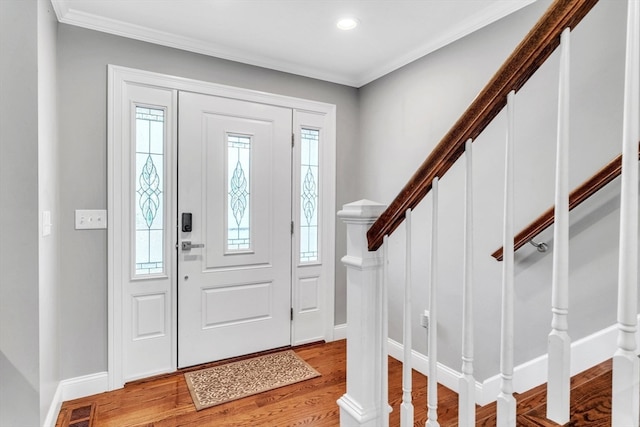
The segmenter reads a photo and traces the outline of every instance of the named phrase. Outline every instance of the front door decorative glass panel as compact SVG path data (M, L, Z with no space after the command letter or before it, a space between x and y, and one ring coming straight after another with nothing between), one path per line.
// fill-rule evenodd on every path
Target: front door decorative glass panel
M251 141L250 136L236 135L228 135L228 181L229 185L227 211L227 251L245 251L251 249L250 228L250 175Z
M302 263L318 261L318 203L319 199L318 186L318 181L319 163L318 158L319 130L301 128L301 196L300 204L301 208L300 229L300 262Z
M163 109L148 108L136 106L135 134L136 140L135 167L136 167L135 196L135 276L164 273L164 205L163 201L164 187L164 159L165 113Z

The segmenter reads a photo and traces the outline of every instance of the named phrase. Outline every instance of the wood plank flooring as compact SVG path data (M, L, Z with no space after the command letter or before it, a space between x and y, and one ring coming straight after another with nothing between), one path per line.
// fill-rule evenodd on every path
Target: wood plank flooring
M343 340L325 344L316 344L295 348L295 352L321 373L320 377L196 412L181 372L129 383L123 389L65 402L59 415L56 427L150 427L205 426L228 427L259 426L263 427L308 426L319 427L339 425L339 409L335 401L346 392L346 342ZM611 360L580 374L572 379L572 417L567 426L610 426L611 388ZM518 403L518 426L558 426L545 418L546 385L516 396ZM389 402L393 409L390 418L390 426L399 426L402 380L402 364L389 358ZM457 426L457 393L439 385L439 422L443 426ZM415 426L424 426L426 419L426 396L427 378L413 371L413 402L415 409ZM477 408L477 426L495 426L495 403ZM86 413L88 406L92 414L90 420L76 417L76 421L72 421L73 414Z

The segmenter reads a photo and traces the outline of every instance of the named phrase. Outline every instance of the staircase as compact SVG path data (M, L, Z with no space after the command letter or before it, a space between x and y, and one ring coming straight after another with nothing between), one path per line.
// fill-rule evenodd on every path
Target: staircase
M463 273L460 297L462 332L461 368L459 373L447 373L449 385L459 393L457 425L474 426L479 419L476 403L496 402L496 425L516 426L519 396L514 392L517 376L515 369L515 273L514 170L513 147L516 142L514 112L519 92L556 49L560 50L555 184L551 318L547 355L539 362L547 366L546 407L545 419L550 423L565 424L571 420L571 349L579 347L569 339L569 211L572 207L568 171L569 160L571 32L591 10L598 0L556 0L428 157L388 207L366 200L345 205L338 215L347 225L347 255L342 259L347 268L347 393L339 400L341 425L380 427L389 425L387 356L390 352L388 327L390 236L403 224L405 237L405 274L402 347L403 383L399 413L401 427L415 425L411 367L417 356L412 350L412 330L417 327L411 310L413 299L412 262L426 262L412 258L414 245L426 245L430 254L427 310L419 317L426 330L428 354L422 359L428 378L426 427L438 426L438 379L444 368L438 364L438 312L450 307L437 307L438 295L447 284L438 283L439 221L446 213L441 208L440 181L459 160L465 171L464 186L459 190L465 199L464 236L461 259L451 260ZM618 277L617 344L605 350L612 356L611 425L637 427L640 422L640 363L638 357L638 146L640 139L640 0L628 0L627 32L621 153L621 178ZM474 227L483 227L474 217L473 153L475 144L495 118L506 108L505 180L503 208L502 289L500 319L499 386L492 398L487 399L487 390L477 393L480 385L474 377L475 312L482 309L475 301L473 289ZM427 195L430 203L431 226L427 242L412 230L412 213Z

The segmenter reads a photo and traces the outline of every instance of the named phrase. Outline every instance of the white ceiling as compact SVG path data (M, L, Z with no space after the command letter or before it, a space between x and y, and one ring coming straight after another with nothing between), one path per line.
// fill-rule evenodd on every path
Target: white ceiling
M352 86L359 87L505 16L536 0L51 0L60 22L240 62ZM354 31L337 30L335 23L339 18L347 15L357 17L361 23Z

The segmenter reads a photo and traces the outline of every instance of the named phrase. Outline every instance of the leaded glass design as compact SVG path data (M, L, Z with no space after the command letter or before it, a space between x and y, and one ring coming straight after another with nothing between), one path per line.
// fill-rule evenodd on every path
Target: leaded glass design
M319 130L302 128L301 133L301 191L300 210L301 214L300 223L300 262L313 262L318 261L318 206L319 202L318 187L318 183L319 163L318 159L319 147Z
M135 123L135 142L136 146L135 161L136 175L135 186L135 275L145 275L163 273L164 269L164 170L164 110L136 106Z
M248 250L251 246L250 233L250 171L251 149L251 137L239 135L229 135L227 140L228 146L228 195L227 218L227 250L232 251Z

